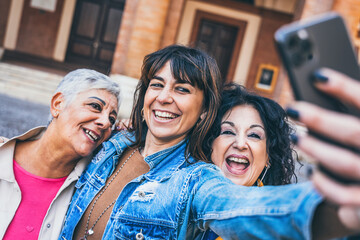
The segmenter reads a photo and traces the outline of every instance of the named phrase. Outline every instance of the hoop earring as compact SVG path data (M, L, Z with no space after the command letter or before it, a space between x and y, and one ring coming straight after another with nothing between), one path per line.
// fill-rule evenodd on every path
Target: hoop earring
M265 166L265 171L262 177L262 178L257 180L257 186L260 187L264 186L263 181L264 178L267 172L271 165L269 161Z

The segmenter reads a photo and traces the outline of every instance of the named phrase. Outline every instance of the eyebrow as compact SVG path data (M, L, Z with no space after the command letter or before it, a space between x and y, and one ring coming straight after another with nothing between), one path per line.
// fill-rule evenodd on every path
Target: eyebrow
M265 131L264 127L262 125L256 124L254 124L249 127L251 128L260 127L261 128Z
M158 76L154 75L156 76L153 76L153 79L158 79L156 80L164 81L164 79L162 77Z
M176 81L176 83L184 84L188 84L192 86L193 86L193 84L187 81L180 79L175 79ZM152 79L156 79L161 81L165 81L162 77L154 75Z
M233 122L229 121L225 121L221 123L221 125L226 124L231 125L229 126L235 127L235 124ZM262 128L265 132L265 129L262 125L256 124L254 124L249 127L251 128L259 127Z
M234 127L235 125L233 122L229 121L225 121L221 123L221 125L226 124L230 125L230 126Z
M88 97L90 98L99 100L104 106L106 106L106 102L100 98L99 98L95 96L91 96L93 97ZM114 109L111 113L117 116L117 113Z
M96 99L100 101L105 107L106 103L104 100L103 100L95 96L93 96L88 98L91 98Z

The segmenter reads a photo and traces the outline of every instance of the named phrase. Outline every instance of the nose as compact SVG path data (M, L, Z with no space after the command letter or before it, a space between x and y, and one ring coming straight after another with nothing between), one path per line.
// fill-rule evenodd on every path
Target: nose
M95 122L97 126L101 127L103 129L108 129L112 127L112 125L109 119L109 116L106 114L104 113L99 115Z
M164 104L168 103L172 103L173 102L172 93L170 89L164 88L164 90L163 88L159 94L156 99L161 103Z
M240 150L247 149L248 147L247 143L247 139L243 136L239 136L237 137L236 137L233 143L233 147L234 147Z

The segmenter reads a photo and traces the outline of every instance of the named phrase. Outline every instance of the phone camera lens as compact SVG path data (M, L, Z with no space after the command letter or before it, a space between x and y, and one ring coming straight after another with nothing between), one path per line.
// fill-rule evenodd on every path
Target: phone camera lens
M297 48L299 44L299 40L301 40L297 37L299 36L293 35L295 36L291 36L288 40L288 44L287 42L288 47L290 50L295 49Z
M312 45L311 47L311 43L308 39L304 39L303 41L302 39L300 46L301 46L301 50L305 52L311 51Z

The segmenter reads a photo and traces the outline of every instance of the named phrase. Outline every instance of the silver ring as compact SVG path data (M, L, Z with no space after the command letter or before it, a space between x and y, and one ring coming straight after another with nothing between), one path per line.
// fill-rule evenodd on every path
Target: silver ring
M360 222L360 208L357 208L356 210L357 216Z

